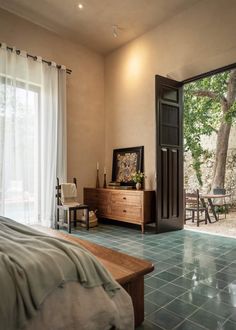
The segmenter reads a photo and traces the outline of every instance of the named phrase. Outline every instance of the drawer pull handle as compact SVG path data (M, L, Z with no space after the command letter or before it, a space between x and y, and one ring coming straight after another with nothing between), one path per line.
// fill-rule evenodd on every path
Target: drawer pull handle
M126 200L126 197L123 197L124 200Z
M124 210L122 211L125 213L128 211Z

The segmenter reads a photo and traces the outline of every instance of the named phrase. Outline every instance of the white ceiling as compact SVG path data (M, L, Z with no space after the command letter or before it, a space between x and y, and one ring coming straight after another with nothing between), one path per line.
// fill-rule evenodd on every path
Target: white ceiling
M46 28L56 33L104 54L109 52L117 48L142 34L190 7L197 2L202 0L119 0L38 0L0 0L0 7L20 16L25 18L30 21ZM118 38L114 38L112 31L112 25L116 25L121 29L118 29ZM84 5L83 11L78 9L78 2Z

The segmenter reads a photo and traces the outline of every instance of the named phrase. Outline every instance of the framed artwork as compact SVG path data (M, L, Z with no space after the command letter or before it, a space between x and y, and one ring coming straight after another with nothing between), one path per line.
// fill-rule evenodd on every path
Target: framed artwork
M128 186L135 186L135 184L133 180L132 179L132 174L140 170L142 173L143 171L144 146L139 146L137 147L126 148L118 149L114 149L113 152L113 158L112 177L112 181L115 182L120 182L121 185Z

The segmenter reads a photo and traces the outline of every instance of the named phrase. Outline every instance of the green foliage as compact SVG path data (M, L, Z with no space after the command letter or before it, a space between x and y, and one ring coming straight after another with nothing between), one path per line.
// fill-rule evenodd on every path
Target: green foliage
M227 96L227 89L230 72L225 72L196 81L188 84L184 86L184 127L185 147L185 151L190 151L193 159L192 165L196 173L196 175L200 185L202 186L202 182L201 165L205 159L209 157L207 150L204 150L201 143L201 136L210 136L213 132L217 132L219 126L223 119L231 123L235 120L236 114L236 101L225 115L223 112L221 106L221 99ZM207 96L199 96L199 91L213 92L216 97L214 99Z
M139 171L134 173L130 176L132 176L132 180L136 183L141 183L145 177L145 174L143 172Z

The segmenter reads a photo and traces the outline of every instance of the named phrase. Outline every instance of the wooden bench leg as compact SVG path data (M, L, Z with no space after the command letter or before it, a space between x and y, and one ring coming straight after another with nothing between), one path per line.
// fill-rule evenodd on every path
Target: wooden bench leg
M68 224L68 233L71 233L71 211L69 208L67 212L68 220L67 218Z
M89 230L89 208L87 208L86 211L86 229Z
M144 320L144 276L142 276L130 282L121 286L128 292L132 299L134 310L135 323L135 327L139 326Z

